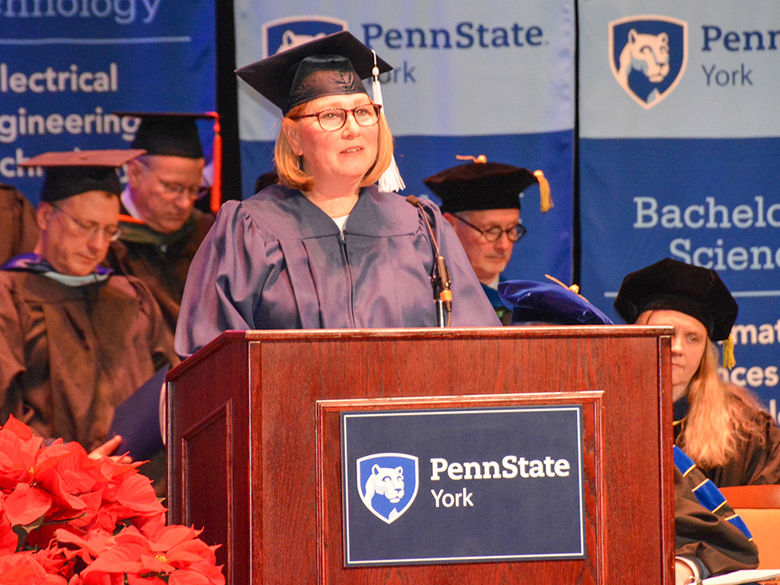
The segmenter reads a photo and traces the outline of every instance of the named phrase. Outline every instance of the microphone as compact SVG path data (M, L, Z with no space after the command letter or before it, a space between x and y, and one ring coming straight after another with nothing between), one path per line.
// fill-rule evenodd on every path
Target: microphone
M451 289L451 278L444 257L441 253L436 239L430 224L427 213L421 201L415 195L410 195L406 197L407 202L418 208L425 222L435 253L435 261L433 274L431 278L433 289L433 297L437 305L437 318L439 327L450 326L453 297Z

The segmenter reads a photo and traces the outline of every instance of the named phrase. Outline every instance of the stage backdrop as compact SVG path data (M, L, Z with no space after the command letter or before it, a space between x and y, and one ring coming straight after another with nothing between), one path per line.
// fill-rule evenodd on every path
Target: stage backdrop
M776 0L681 2L674 0L624 0L612 2L580 2L580 115L581 127L582 282L585 295L602 308L610 309L623 275L665 257L716 269L741 306L735 329L737 366L728 374L733 381L758 391L776 417L778 412L780 349L780 131L780 11Z
M455 155L485 155L491 161L544 170L551 186L556 208L544 215L540 214L538 188L534 185L525 192L521 217L529 232L517 245L505 277L542 279L547 272L566 282L571 278L574 11L572 0L521 2L514 0L488 0L477 3L423 2L400 0L395 2L328 0L314 4L306 0L289 0L283 3L266 0L236 0L237 65L245 65L311 36L348 29L396 69L382 77L385 111L396 140L396 159L407 186L402 195L431 195L421 179L458 163ZM239 106L244 197L251 195L255 178L272 168L272 150L280 125L280 112L240 81Z
M185 9L175 0L89 0L16 0L0 3L0 181L16 186L35 203L39 196L41 179L31 174L36 171L18 167L18 163L45 151L104 148L127 148L138 125L132 119L120 120L111 113L122 110L139 111L209 111L215 109L215 10L213 0L189 0ZM211 131L206 122L203 129L205 148L211 143Z

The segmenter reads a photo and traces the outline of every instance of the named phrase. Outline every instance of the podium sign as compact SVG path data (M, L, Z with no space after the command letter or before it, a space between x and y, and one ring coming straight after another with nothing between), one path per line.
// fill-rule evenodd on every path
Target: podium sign
M342 413L345 566L400 564L536 560L584 557L585 552L582 462L581 410L579 406L554 406Z

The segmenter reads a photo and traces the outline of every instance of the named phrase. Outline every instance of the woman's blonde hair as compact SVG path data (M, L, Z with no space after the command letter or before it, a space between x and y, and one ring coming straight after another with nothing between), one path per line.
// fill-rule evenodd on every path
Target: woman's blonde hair
M743 455L738 452L739 444L754 436L761 442L765 441L762 418L757 414L764 409L748 390L736 385L722 381L718 373L718 350L714 343L709 339L700 365L690 382L687 395L690 406L678 443L699 465L705 468L723 465Z
M279 181L286 186L303 191L311 190L314 185L314 178L304 171L301 159L294 151L287 135L291 124L295 123L293 118L307 113L308 101L291 109L282 120L282 126L276 141L274 151L274 161L279 177ZM393 156L393 138L384 114L380 113L378 124L377 151L376 159L365 175L359 187L363 187L375 183L390 164Z

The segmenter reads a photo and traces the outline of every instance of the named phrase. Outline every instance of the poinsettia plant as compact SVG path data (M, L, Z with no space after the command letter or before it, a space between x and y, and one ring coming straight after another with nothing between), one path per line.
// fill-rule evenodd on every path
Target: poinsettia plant
M200 585L224 585L225 579L213 553L217 546L209 546L199 538L200 531L181 525L165 525L165 509L157 498L149 479L138 472L139 462L123 463L111 458L91 459L81 444L59 440L48 446L25 424L12 417L0 429L0 585L133 585L137 584Z

